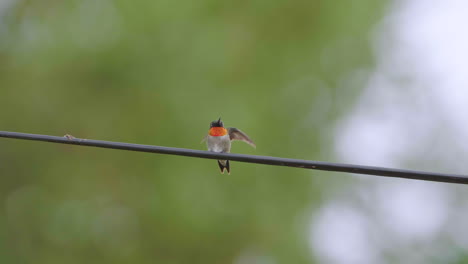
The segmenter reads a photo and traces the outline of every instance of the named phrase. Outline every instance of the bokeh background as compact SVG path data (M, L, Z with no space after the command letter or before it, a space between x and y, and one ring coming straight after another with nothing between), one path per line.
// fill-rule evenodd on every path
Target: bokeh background
M241 128L257 143L257 150L243 143L234 143L232 152L467 174L467 154L468 70L468 4L463 0L356 1L292 0L249 1L123 0L0 0L0 130L86 138L198 149L206 149L201 142L211 121L222 117L226 125ZM403 263L468 263L468 190L464 186L296 169L232 162L232 175L220 175L215 161L209 160L5 139L0 139L0 263Z

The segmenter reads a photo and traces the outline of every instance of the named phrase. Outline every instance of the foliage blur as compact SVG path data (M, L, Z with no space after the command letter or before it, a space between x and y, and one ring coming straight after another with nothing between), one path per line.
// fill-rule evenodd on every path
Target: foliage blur
M384 2L368 0L350 1L298 0L242 1L92 0L43 1L9 0L0 3L0 110L1 130L56 135L71 134L75 137L199 149L206 149L201 142L211 121L222 117L226 125L240 128L252 137L257 145L256 151L243 143L234 143L232 152L320 160L332 159L330 148L334 123L347 109L360 90L360 83L343 83L350 75L365 71L373 64L369 49L369 32L381 14ZM220 175L215 161L200 159L1 139L0 144L0 195L3 209L0 213L0 263L314 263L308 242L310 220L315 208L320 206L321 194L338 181L323 172L231 162L232 175Z

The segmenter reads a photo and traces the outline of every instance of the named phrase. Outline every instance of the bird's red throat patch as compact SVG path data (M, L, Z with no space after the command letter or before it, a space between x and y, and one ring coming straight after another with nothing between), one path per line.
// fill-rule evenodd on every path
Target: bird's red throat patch
M226 131L228 130L223 127L212 127L211 129L210 127L209 134L211 136L223 136L227 134L228 132Z

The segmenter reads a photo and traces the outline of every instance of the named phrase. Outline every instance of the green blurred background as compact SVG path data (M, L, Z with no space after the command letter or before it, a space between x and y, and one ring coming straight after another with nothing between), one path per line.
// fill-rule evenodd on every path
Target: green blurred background
M336 121L346 114L361 90L362 82L343 84L345 78L358 69L366 72L373 64L369 43L369 33L382 15L386 1L361 0L355 1L296 0L290 1L250 1L78 0L56 1L4 0L0 6L0 110L1 130L56 135L70 134L83 138L199 149L206 149L201 142L211 121L222 117L226 125L241 128L257 143L256 151L243 143L233 144L233 152L317 160L333 160L332 141ZM349 177L324 172L232 162L232 175L220 175L215 161L211 160L2 139L0 143L0 196L4 210L0 210L0 263L316 263L308 242L310 221L315 209L321 206L324 192L349 181Z

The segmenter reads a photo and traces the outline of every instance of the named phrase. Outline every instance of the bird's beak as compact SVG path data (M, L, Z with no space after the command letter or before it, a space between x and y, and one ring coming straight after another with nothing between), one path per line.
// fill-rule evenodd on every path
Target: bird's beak
M220 117L217 122L219 123L221 121L221 117Z

